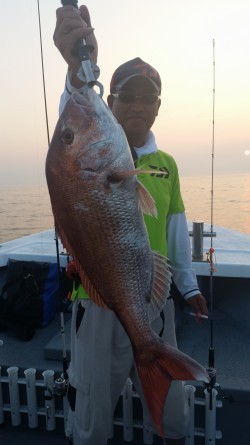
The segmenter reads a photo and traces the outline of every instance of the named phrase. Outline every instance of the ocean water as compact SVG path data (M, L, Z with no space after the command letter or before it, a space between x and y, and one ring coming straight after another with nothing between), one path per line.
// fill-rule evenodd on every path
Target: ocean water
M54 224L50 205L50 201L46 185L38 187L10 188L0 187L0 243L14 239L18 237L53 228ZM213 210L213 224L223 226L243 233L250 234L250 172L249 174L219 175L214 177ZM191 221L197 220L201 220L210 225L211 223L211 177L207 176L181 177L181 189L186 209L187 219Z
M250 172L243 174L235 174L219 175L214 177L213 206L213 224L221 226L238 231L242 233L250 234ZM192 221L197 220L201 220L209 224L211 223L211 177L207 176L198 176L194 177L181 177L181 188L186 210L187 219Z

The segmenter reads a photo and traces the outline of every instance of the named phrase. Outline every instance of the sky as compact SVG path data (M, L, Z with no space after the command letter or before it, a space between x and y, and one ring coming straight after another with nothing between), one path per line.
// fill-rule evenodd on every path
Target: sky
M98 64L101 70L100 80L103 84L106 98L112 73L123 62L138 56L154 66L160 73L163 85L161 108L153 128L160 148L175 156L181 176L210 175L212 159L213 97L215 108L214 131L214 174L241 173L250 171L250 0L136 0L127 0L122 3L116 0L92 0L86 3L89 8L99 47ZM0 186L24 186L45 184L44 166L48 147L45 117L40 50L37 0L13 0L1 3L0 31L1 47L0 52L1 62L0 79L1 91ZM50 139L57 123L59 98L64 86L67 65L52 42L56 16L56 9L61 6L59 0L40 0L43 51Z

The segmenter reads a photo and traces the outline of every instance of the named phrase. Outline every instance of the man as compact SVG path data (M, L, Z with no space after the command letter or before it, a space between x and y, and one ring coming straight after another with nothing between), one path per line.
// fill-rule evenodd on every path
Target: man
M197 316L208 314L206 302L200 293L192 267L186 219L180 191L178 171L174 160L169 154L159 151L151 128L160 109L161 80L157 71L151 66L137 57L121 65L114 73L111 80L108 104L114 115L125 131L137 168L154 171L155 175L140 174L139 178L154 198L158 213L158 219L144 216L148 231L152 250L157 251L169 258L174 282L182 295L192 307ZM72 332L71 361L69 371L69 396L72 412L73 445L106 445L108 438L112 436L112 426L114 410L125 381L129 375L140 394L145 410L146 408L133 358L130 342L123 328L114 313L101 309L91 302L83 288L79 285L73 292L74 304L72 318ZM61 99L60 109L62 110L71 93L77 88L80 92L83 85L77 76L80 63L71 51L77 41L81 38L85 38L87 43L96 46L91 58L96 62L97 52L97 44L93 33L87 8L83 6L79 11L71 7L60 8L57 12L57 23L53 40L68 64L69 69L66 81L66 87ZM185 441L187 418L187 404L182 382L174 381L171 386L165 405L164 420L164 433L167 445L184 445ZM169 298L161 314L152 324L154 330L173 346L177 347L175 334L173 301Z

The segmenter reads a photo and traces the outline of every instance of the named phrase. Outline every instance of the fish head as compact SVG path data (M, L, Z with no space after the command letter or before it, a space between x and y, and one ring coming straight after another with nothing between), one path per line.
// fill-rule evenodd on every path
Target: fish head
M83 94L76 92L72 94L65 107L57 123L50 146L46 164L46 174L54 165L57 174L68 177L83 176L89 172L99 172L106 169L123 153L124 149L129 150L127 141L124 133L121 127L117 122L109 108L93 89L87 88Z

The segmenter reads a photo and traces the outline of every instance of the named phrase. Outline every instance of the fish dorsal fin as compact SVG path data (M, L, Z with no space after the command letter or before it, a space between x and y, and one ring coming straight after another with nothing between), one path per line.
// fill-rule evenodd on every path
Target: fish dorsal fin
M158 214L154 199L153 199L151 195L141 182L138 179L138 184L137 186L139 202L140 207L142 212L149 215L154 217L157 218Z
M164 306L168 297L169 297L171 282L171 273L168 265L167 258L155 252L154 253L154 274L152 290L149 304L148 305L148 313L150 321L154 320L158 317Z

